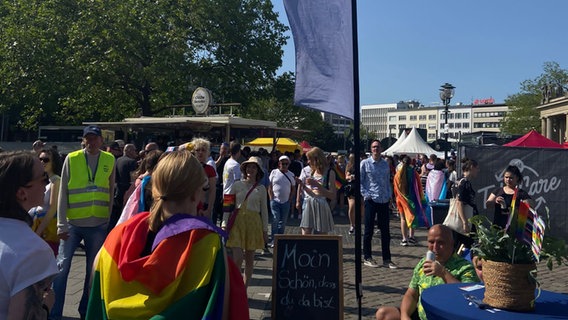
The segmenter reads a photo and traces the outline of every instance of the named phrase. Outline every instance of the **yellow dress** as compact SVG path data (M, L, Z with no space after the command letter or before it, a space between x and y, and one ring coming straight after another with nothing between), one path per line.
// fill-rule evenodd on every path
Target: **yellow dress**
M226 244L227 247L237 247L246 250L255 250L264 248L264 239L263 232L268 230L267 194L266 189L263 185L258 185L250 194L245 203L244 199L251 186L248 182L238 181L232 186L232 191L235 191L237 206L240 208L233 225L229 233L229 238Z

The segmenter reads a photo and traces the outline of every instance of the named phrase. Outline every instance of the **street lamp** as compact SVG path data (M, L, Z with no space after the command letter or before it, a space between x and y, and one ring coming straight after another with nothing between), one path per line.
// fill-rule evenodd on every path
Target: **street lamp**
M454 92L455 87L448 83L445 83L445 84L441 86L440 93L440 98L445 107L444 110L445 119L444 126L444 134L446 145L444 149L445 149L445 159L447 159L448 152L447 148L448 142L448 132L449 128L448 121L448 115L449 111L448 109L450 102L454 95L455 90Z

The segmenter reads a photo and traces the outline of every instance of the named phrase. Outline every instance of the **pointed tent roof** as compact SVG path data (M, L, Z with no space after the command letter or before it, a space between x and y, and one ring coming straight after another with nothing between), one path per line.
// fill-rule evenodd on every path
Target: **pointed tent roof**
M410 133L394 150L390 151L392 148L389 148L387 155L398 154L427 154L425 155L435 154L442 159L444 157L444 153L439 152L430 147L420 136L415 128L413 128Z
M530 132L519 138L513 141L503 145L504 146L512 147L514 146L518 147L541 148L562 148L564 147L560 144L543 136L535 130L531 130Z
M396 149L398 145L402 144L405 139L407 136L406 130L403 130L397 141L386 150L381 153L384 155L393 155L392 151Z

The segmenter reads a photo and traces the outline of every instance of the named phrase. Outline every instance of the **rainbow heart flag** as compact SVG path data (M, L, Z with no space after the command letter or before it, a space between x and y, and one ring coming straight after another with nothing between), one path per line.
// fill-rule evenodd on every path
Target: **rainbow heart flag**
M241 273L226 255L220 235L216 232L217 228L204 219L184 214L177 214L167 219L161 229L155 235L152 245L152 249L147 255L141 254L148 250L149 243L148 212L144 212L115 227L109 235L100 251L94 274L86 319L222 319L226 316L230 319L249 319L248 302Z

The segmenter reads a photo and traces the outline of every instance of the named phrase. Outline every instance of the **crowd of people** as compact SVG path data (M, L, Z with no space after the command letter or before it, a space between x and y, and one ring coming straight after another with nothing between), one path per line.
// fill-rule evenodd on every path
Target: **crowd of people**
M0 282L0 315L39 315L31 318L62 319L67 280L75 252L81 245L86 255L85 278L78 312L82 318L145 318L157 314L169 319L188 312L199 317L239 318L248 316L246 291L252 277L255 251L274 247L276 235L285 233L288 219L296 219L303 236L333 233L335 215L346 215L350 222L349 234L355 234L355 197L361 196L363 228L363 265L374 268L381 266L373 257L372 239L377 225L381 239L382 267L393 269L398 268L390 253L391 238L389 222L394 213L400 216L402 246L417 245L414 229L429 226L428 248L436 254L435 262L422 259L416 266L411 283L400 308L382 307L377 311L377 319L394 319L412 315L422 317L418 296L425 287L455 281L479 281L472 264L467 265L456 254L459 244L469 248L473 243L464 213L468 205L478 215L471 183L479 169L477 161L462 158L461 174L456 173L455 156L445 161L434 156L383 156L380 140L371 141L369 155L361 154L360 176L355 175L355 154L332 156L315 146L304 154L299 150L283 153L262 149L254 151L235 142L219 144L218 154L213 155L210 141L202 137L161 151L155 142L147 143L139 153L135 145L118 140L104 147L100 127L88 126L83 131L83 148L63 157L53 149L45 149L43 144L34 143L32 152L0 152L0 182L4 191L0 200L1 242L0 260L3 274L12 278L9 283ZM504 186L494 191L487 200L488 207L495 207L495 225L503 226L513 195L522 177L518 168L511 166L504 171ZM456 198L465 230L452 230L442 225L430 226L428 201ZM25 254L7 264L22 244L4 236L15 232L26 239ZM176 299L197 303L189 310ZM34 297L30 308L25 308L22 300ZM521 192L518 199L530 202L528 194ZM354 184L360 185L360 194L356 194Z

